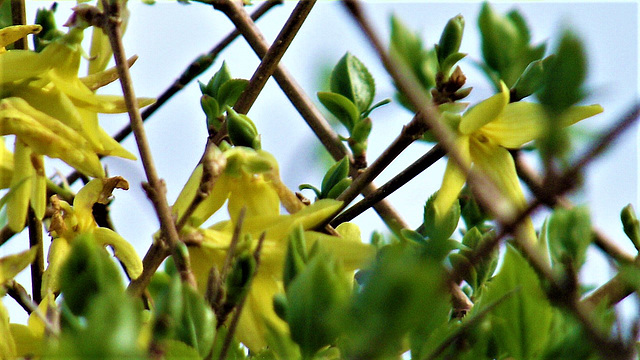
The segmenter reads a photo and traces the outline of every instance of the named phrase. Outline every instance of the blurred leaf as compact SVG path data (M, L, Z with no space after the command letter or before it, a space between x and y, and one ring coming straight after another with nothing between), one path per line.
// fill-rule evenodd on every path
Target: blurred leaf
M423 218L424 220L423 234L434 240L443 240L449 238L457 228L459 222L461 211L459 201L456 200L450 210L445 215L436 214L436 210L434 206L434 202L437 192L430 196L425 205Z
M593 239L590 220L589 211L586 207L576 207L571 209L556 209L552 214L548 222L547 235L547 239L552 259L557 263L564 264L566 259L570 259L574 266L574 270L578 271L585 262L587 248L591 243Z
M571 30L565 30L562 35L560 42L555 52L555 56L549 63L549 70L544 72L542 91L538 94L538 98L548 111L553 114L559 114L578 102L584 97L584 92L582 86L586 76L587 66L587 61L584 48L580 39Z
M344 96L356 105L360 113L367 111L372 104L375 93L375 83L373 78L363 63L354 56L347 52L340 60L333 70L331 76L331 91L340 94Z
M207 356L211 350L216 332L216 319L214 314L201 295L196 292L196 290L189 286L182 286L182 301L183 305L182 318L176 330L176 338L181 341L197 350L201 357Z
M548 302L542 289L537 275L524 258L512 247L508 246L501 269L498 273L488 284L472 311L474 313L481 310L489 304L501 298L510 292L515 291L515 294L498 305L491 313L491 326L500 354L518 359L538 359L544 351L548 341L553 309Z
M202 359L197 350L190 346L180 341L172 340L167 340L164 345L164 359L169 360L190 360L188 359L198 360Z
M634 210L632 204L626 205L621 212L621 220L623 225L623 229L625 233L632 242L637 250L640 250L640 222L637 218Z
M449 56L459 51L463 35L465 22L463 16L459 14L448 21L441 35L438 45L436 45L436 49L438 61L442 70L442 65Z

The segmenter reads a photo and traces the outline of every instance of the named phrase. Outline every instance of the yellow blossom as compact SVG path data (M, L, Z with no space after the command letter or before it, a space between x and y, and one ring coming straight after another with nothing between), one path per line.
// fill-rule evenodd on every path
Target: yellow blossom
M111 229L98 226L93 216L92 210L95 203L107 203L112 192L115 188L128 189L128 183L121 177L113 177L113 178L97 179L92 180L79 191L74 200L73 207L65 201L60 200L54 195L51 199L54 210L49 229L50 233L53 238L48 256L48 266L43 276L42 294L59 291L59 280L61 267L71 251L72 243L77 236L84 234L92 234L92 238L102 246L110 246L113 250L115 255L122 263L131 279L136 279L142 272L142 263L133 246Z
M84 174L93 177L104 177L104 172L98 156L117 156L129 159L136 159L98 125L98 113L117 113L126 111L123 98L119 96L94 94L95 90L113 80L113 69L93 74L86 79L79 79L78 72L83 51L80 45L83 37L83 28L79 26L72 27L67 34L51 42L39 53L28 50L6 50L5 46L30 34L38 33L41 29L40 25L9 26L0 30L0 135L16 135L13 161L9 160L8 152L3 152L0 165L0 186L11 188L6 200L8 208L9 225L12 230L18 232L24 227L27 211L30 203L38 219L43 217L46 204L46 180L44 170L44 156L60 159ZM139 106L149 105L153 99L139 99Z
M336 229L340 236L331 236L310 230L320 224L340 208L341 202L328 199L319 201L290 215L279 215L281 202L289 201L282 190L280 180L274 180L277 164L271 155L265 152L241 147L235 147L222 154L227 157L226 168L217 179L211 195L195 212L183 234L192 243L198 243L189 247L192 269L197 280L199 292L204 293L209 272L215 266L222 269L239 213L242 208L246 209L241 238L250 235L249 250L253 251L261 234L265 233L258 271L251 285L239 322L236 334L239 340L254 352L266 346L267 325L282 331L287 331L287 324L277 316L273 309L273 298L275 294L283 291L282 274L287 248L287 237L291 230L300 225L305 230L305 237L310 246L317 242L343 263L345 269L354 270L364 265L374 254L373 248L361 242L359 229L355 225L346 223ZM189 205L202 176L202 170L200 166L195 170L173 207L179 217ZM231 220L220 222L208 228L197 228L228 200L227 207Z
M501 92L485 100L467 111L457 123L452 124L455 136L455 147L465 163L489 177L509 202L508 206L514 211L523 209L526 203L515 168L514 161L507 149L517 149L526 143L543 136L547 128L547 115L542 105L534 103L523 102L509 103L509 89L501 82ZM434 204L437 216L445 216L457 198L466 180L464 172L450 159L447 164L441 187L437 194ZM589 106L573 106L556 119L562 128L568 126L604 111L598 104ZM521 235L533 242L537 240L531 221L527 218L520 228Z

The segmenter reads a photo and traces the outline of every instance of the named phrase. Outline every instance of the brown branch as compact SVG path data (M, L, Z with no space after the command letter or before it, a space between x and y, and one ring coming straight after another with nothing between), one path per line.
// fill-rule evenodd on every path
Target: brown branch
M353 159L339 137L333 130L316 106L280 63L274 72L273 77L299 113L336 162L348 155L351 163L353 163ZM266 54L269 47L256 25L239 5L232 1L225 1L212 0L203 2L211 4L215 3L218 9L225 13L243 35L258 57L263 58ZM395 229L409 227L406 223L387 201L381 201L375 206L375 210L390 228ZM369 184L362 192L366 195L376 190L374 184Z
M8 225L3 227L0 230L0 247L14 236L17 233L10 229Z
M444 156L445 152L440 145L435 145L432 149L394 177L375 191L369 194L363 199L340 214L331 221L331 225L335 227L344 222L350 221L386 197L393 193Z
M11 9L12 25L27 25L26 17L25 4L25 0L11 0ZM13 44L14 49L24 50L28 49L28 44L27 37L23 37L15 42Z
M195 279L190 269L189 259L176 249L180 240L171 211L166 199L166 192L165 183L158 177L136 99L122 42L120 11L120 2L110 2L106 0L102 0L105 16L101 24L109 38L113 52L123 92L125 103L129 114L131 126L134 134L148 183L145 190L153 205L160 222L162 241L166 241L169 248L176 255L174 259L182 280L195 287ZM141 281L149 281L148 278Z
M36 256L30 267L31 272L32 292L33 301L38 305L42 300L41 288L42 284L42 278L44 271L44 261L43 238L43 234L42 221L38 219L32 209L29 207L28 216L29 242L30 248L37 248Z

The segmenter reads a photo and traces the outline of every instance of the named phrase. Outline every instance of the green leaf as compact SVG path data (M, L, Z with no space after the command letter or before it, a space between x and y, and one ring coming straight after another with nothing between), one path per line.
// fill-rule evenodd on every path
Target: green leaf
M216 330L216 319L212 310L206 303L203 297L199 294L190 286L182 286L182 294L183 308L182 317L176 329L176 339L177 339L196 349L202 357L206 357L212 348Z
M438 219L433 203L435 199L436 192L426 202L424 209L424 219L423 234L434 240L441 240L449 238L457 228L461 211L459 201L455 201L453 205L446 215L440 216L440 220L436 220Z
M357 107L359 114L368 110L372 103L375 95L375 83L373 78L363 63L354 56L347 52L333 69L330 80L330 87L332 92L340 94L352 101Z
M396 16L391 16L391 29L390 54L407 65L423 86L424 90L429 90L435 86L435 74L437 70L437 56L434 51L428 51L423 48L422 40L420 39L419 35L413 32ZM406 102L401 101L404 107Z
M546 298L537 275L524 258L512 246L507 246L503 264L499 272L488 284L471 312L475 313L514 290L515 294L496 306L491 313L491 328L495 335L494 339L499 349L499 354L518 359L538 359L543 352L549 339L549 333L553 310Z
M283 272L283 283L286 290L291 282L295 279L297 275L303 271L308 261L308 256L304 234L302 226L299 224L288 234L288 243Z
M346 97L337 93L329 92L318 92L317 95L320 102L344 125L350 134L354 126L360 119L360 114L355 104Z
M317 198L320 198L320 190L310 184L300 184L298 188L299 190L303 190L308 189L314 191L315 194Z
M447 277L441 264L429 257L421 256L414 246L390 245L382 248L360 291L355 295L349 311L342 318L348 334L343 337L346 344L344 348L349 352L347 358L373 359L378 358L391 358L401 353L404 348L402 344L408 333L414 330L437 327L447 317L433 316L450 310L448 288L444 281Z
M331 199L335 199L347 189L352 183L352 179L350 178L344 178L341 180L335 185L330 189L326 196L326 198Z
M333 165L327 172L323 178L321 188L321 194L320 198L325 198L331 189L338 184L341 180L347 178L349 171L349 167L350 163L346 155L345 157Z
M224 108L226 106L233 107L249 83L249 81L245 79L230 79L220 86L218 93L217 99L220 105L220 108Z
M557 263L564 264L566 259L571 260L576 271L583 265L586 259L586 254L587 248L593 239L590 220L589 212L586 207L577 207L570 209L559 209L555 210L549 219L547 233L547 239L552 259Z
M209 81L206 86L200 82L200 89L203 94L207 94L212 97L217 99L220 87L225 83L231 79L231 75L225 61L220 68Z
M173 340L167 340L164 344L164 359L169 360L188 360L192 359L194 360L198 360L202 359L199 354L197 350L181 341Z

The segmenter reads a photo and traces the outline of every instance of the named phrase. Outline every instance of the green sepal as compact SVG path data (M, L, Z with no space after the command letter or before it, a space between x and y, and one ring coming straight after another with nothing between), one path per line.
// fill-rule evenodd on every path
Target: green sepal
M423 234L433 240L444 240L449 238L457 228L461 212L459 201L456 200L450 210L445 214L436 214L436 210L434 206L434 203L436 192L428 199L425 205L423 220L424 218Z
M637 218L632 204L629 204L623 208L620 215L623 226L623 229L625 233L632 242L635 248L640 251L640 222Z
M340 60L331 73L330 82L330 87L331 91L344 96L356 105L359 114L368 110L372 103L375 93L375 83L373 78L363 63L354 56L347 52Z
M346 97L340 94L331 92L318 92L317 95L319 100L347 129L350 134L354 126L360 119L360 113L356 105Z
M256 150L261 150L260 139L256 127L252 120L247 116L243 114L239 114L230 107L226 106L227 115L227 129L229 137L235 146L243 146L252 148Z
M233 107L249 83L249 81L245 79L230 79L220 86L219 91L218 89L217 99L220 105L220 108L225 108L225 106Z
M436 46L437 57L442 69L442 66L445 61L450 55L458 52L460 47L463 35L465 22L462 15L457 15L448 21L441 35L439 42Z
M321 194L320 198L325 198L331 189L335 186L343 179L347 177L349 172L349 160L347 156L345 157L333 165L332 165L323 178L321 188Z

